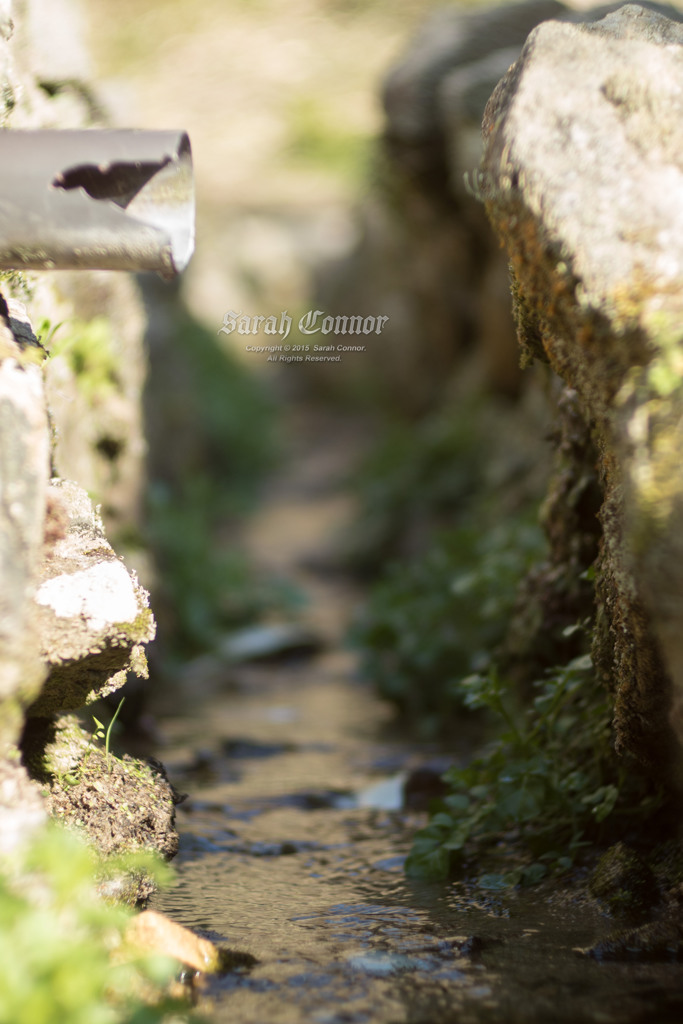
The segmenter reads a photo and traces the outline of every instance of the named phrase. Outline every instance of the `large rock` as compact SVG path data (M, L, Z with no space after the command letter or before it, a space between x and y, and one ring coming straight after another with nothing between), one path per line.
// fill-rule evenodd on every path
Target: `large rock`
M525 355L547 361L574 391L597 445L604 499L600 516L604 534L598 574L598 628L593 649L597 667L614 692L618 745L658 772L672 772L681 759L669 720L683 742L683 379L683 27L654 11L628 5L594 24L545 23L531 33L520 57L497 87L487 107L484 125L486 148L481 185L490 219L506 243L511 263L518 330Z
M465 12L458 8L443 8L432 13L387 77L383 87L383 101L387 119L386 134L391 140L402 147L416 147L415 165L427 170L429 157L443 150L444 130L440 92L447 77L458 69L473 68L476 79L481 79L480 62L485 61L485 80L490 81L490 67L499 68L501 59L507 60L503 73L518 54L529 32L543 20L568 16L567 8L557 0L523 0L517 3L485 8L477 11ZM485 91L478 98L482 112L491 90ZM470 95L469 105L478 100ZM427 143L432 143L435 148L430 152Z

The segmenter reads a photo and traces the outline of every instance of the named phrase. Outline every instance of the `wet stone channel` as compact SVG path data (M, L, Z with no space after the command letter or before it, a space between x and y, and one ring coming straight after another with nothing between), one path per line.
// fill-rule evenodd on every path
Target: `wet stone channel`
M401 870L413 830L425 821L423 814L399 808L402 778L418 764L438 764L436 753L382 738L388 712L369 692L348 676L346 656L327 655L310 662L243 670L241 690L211 700L188 715L164 723L172 742L164 757L174 782L192 794L178 809L181 844L175 888L156 896L152 905L235 952L235 968L208 986L209 1018L217 1024L304 1024L448 1024L458 1022L612 1022L679 1021L683 1010L680 964L599 963L579 952L615 928L597 909L573 903L571 893L538 888L502 896L486 895L462 883L443 885L415 883Z

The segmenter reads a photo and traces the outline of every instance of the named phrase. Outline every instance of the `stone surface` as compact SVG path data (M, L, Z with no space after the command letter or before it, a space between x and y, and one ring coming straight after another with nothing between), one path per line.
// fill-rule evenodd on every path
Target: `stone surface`
M35 695L41 683L44 672L38 656L32 601L35 579L42 551L49 464L48 425L40 366L21 363L21 350L9 328L8 318L0 322L0 344L4 358L0 358L0 581L0 718L0 751L5 755L9 746L17 741L21 729L23 708Z
M117 557L106 539L100 517L82 487L67 481L53 481L50 488L52 518L59 517L64 532L54 542L45 560L35 596L35 617L39 628L42 656L50 669L41 692L28 710L29 715L42 717L78 708L116 690L125 682L127 672L146 675L146 664L142 645L153 638L155 629L147 594Z
M316 303L333 314L380 310L391 319L361 361L310 368L317 381L331 390L353 389L353 395L384 401L412 413L421 413L448 398L456 400L475 389L516 397L528 386L519 371L519 354L512 320L506 256L497 244L477 196L479 166L482 154L481 123L486 103L495 86L519 55L529 31L548 18L574 24L602 17L610 7L576 10L554 0L529 0L468 10L457 4L432 11L389 72L382 87L384 114L383 137L374 158L372 192L358 210L358 241L344 256L318 261ZM660 7L673 18L681 16L672 8Z
M406 145L417 145L424 151L425 140L442 140L443 132L439 106L439 91L445 78L456 68L491 60L491 56L499 50L516 55L531 30L542 21L567 15L567 8L556 0L526 0L520 3L507 4L464 13L459 8L443 8L432 13L410 44L405 54L387 76L383 89L383 99L389 136ZM491 90L482 97L484 105Z
M482 185L488 214L507 246L511 262L519 338L526 355L547 361L574 391L597 445L604 498L600 514L603 538L598 574L598 628L593 653L599 672L614 692L617 744L656 772L675 773L680 754L669 725L675 683L674 725L683 740L683 619L683 382L683 27L653 11L629 5L591 25L547 23L532 32L518 61L498 85L487 107L483 128L486 144Z
M127 756L120 760L93 746L89 746L64 777L50 776L47 809L52 816L86 837L101 854L108 856L140 850L153 850L169 861L178 851L178 836L175 826L176 794L161 769L157 770L145 762L133 760ZM64 748L64 735L76 728L74 721L66 717L42 739L56 752ZM146 898L155 887L142 871L142 889L138 888L137 898ZM76 733L75 748L81 747Z
M125 938L134 951L169 956L201 972L210 973L215 972L220 963L220 954L216 946L208 940L197 936L192 932L156 911L145 910L133 919L127 930Z
M18 762L20 754L29 772L49 787L51 812L84 829L104 853L147 846L170 858L178 846L173 821L173 792L162 772L108 758L64 713L121 687L129 672L147 673L143 647L155 630L147 595L109 545L100 519L83 487L100 502L109 535L134 534L139 526L145 455L141 399L146 367L143 342L145 324L136 285L127 275L83 273L25 274L11 270L0 273L0 681L0 852L13 846L46 816L40 794ZM85 80L88 66L79 0L0 0L0 128L81 128L107 124L101 108ZM140 897L153 888L149 878L132 887ZM62 478L49 485L51 471Z

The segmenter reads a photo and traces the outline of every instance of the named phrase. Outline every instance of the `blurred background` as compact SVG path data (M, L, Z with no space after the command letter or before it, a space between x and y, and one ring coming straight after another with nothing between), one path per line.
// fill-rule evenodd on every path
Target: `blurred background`
M499 6L305 0L282 5L270 0L119 2L36 2L34 46L43 47L46 82L90 81L93 123L152 129L185 128L192 141L197 197L197 241L194 259L180 280L170 284L148 275L138 278L146 312L145 495L140 516L105 514L111 538L150 590L159 633L151 653L152 687L128 692L125 715L138 720L148 698L174 712L185 693L209 695L234 677L234 662L352 641L361 673L423 736L447 735L462 698L452 676L485 669L493 655L522 677L575 654L576 640L545 650L545 637L576 621L590 587L575 581L594 555L595 529L591 526L580 564L564 569L563 581L525 594L526 621L514 618L520 580L546 547L537 519L552 456L546 438L558 386L537 370L520 373L505 255L489 228L477 189L481 120L486 100L534 25L548 16L574 16L553 0ZM292 318L291 344L308 340L295 329L301 315L317 308L330 315L387 316L383 333L359 339L367 348L328 364L284 364L247 351L247 344L283 340L221 333L225 312Z
M320 260L348 253L358 236L353 208L368 185L373 144L382 127L378 83L427 5L419 0L396 5L385 2L364 3L305 0L283 5L270 0L190 3L176 0L145 3L97 1L87 5L87 30L98 88L118 124L154 128L181 125L192 139L197 189L197 251L183 282L183 295L195 318L214 331L228 308L255 313L304 308L311 293L311 275Z
M159 630L152 654L153 695L195 693L224 685L235 631L258 624L304 626L314 633L260 633L258 643L291 646L342 641L350 627L368 678L408 717L416 712L426 734L447 731L452 700L444 692L454 655L463 672L485 660L484 648L500 640L519 579L542 545L535 519L550 456L537 442L548 420L542 388L522 388L505 261L475 194L481 117L486 99L533 25L559 7L541 0L489 18L478 7L340 0L238 0L192 4L179 0L69 3L35 5L54 80L76 77L93 83L98 120L132 128L185 128L192 141L197 197L197 239L195 257L178 283L139 278L148 319L145 436L148 448L145 508L137 526L123 521L113 539L150 589ZM246 351L246 343L272 340L219 333L226 311L293 317L292 344L302 341L295 324L310 308L336 315L388 316L387 328L360 352L333 364L286 365ZM474 594L489 618L483 629L464 613ZM492 548L490 530L503 512L514 517ZM478 539L493 559L472 575ZM459 598L450 585L454 572L465 581ZM140 716L128 684L127 714ZM487 604L485 592L495 578L496 597Z

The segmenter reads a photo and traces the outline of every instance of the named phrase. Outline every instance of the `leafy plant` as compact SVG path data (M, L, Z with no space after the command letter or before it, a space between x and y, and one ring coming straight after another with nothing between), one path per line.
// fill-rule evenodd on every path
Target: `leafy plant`
M502 732L485 753L465 768L454 768L444 775L452 790L439 805L426 828L418 832L405 867L409 875L422 879L445 879L475 853L481 864L486 855L491 862L508 863L508 870L484 874L478 881L485 889L539 881L550 870L567 870L585 844L605 838L610 827L636 811L643 818L660 806L660 794L641 785L638 793L633 793L636 784L612 750L610 740L611 711L607 695L595 679L590 655L583 655L534 684L538 692L527 709L516 708L509 691L493 668L458 682L467 707L489 709L502 725ZM516 862L509 868L511 851Z
M141 956L135 961L115 963L111 956L122 943L123 933L133 913L127 908L108 903L98 896L97 887L102 868L92 851L66 830L52 824L26 847L0 862L0 1024L161 1024L172 1012L175 1020L191 1021L185 1002L167 996L167 988L177 970L176 961L156 955Z
M468 692L460 687L460 679L476 670L484 671L490 662L492 650L502 641L520 580L544 546L540 527L522 519L493 528L485 533L473 526L465 526L444 535L421 559L406 563L394 563L383 581L375 587L352 632L352 640L361 650L361 672L375 685L380 695L393 702L407 720L417 724L424 735L447 732L457 711L467 704Z

